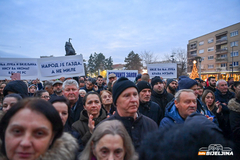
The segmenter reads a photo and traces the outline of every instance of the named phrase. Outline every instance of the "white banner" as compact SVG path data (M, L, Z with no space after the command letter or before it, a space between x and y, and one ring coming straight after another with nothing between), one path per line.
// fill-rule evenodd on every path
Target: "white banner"
M14 73L20 73L21 75L21 79L35 79L37 78L41 80L47 80L56 79L62 77L72 77L85 75L85 74L82 55L77 55L75 56L67 56L59 57L41 58L38 59L34 58L1 58L0 61L0 79L10 79L11 74Z
M135 79L138 74L138 70L107 70L107 82L109 81L108 78L109 74L114 73L116 76L118 80L120 77L125 77L132 81L135 81Z
M158 64L147 64L147 67L148 73L151 79L152 78L156 76L159 76L163 78L177 78L177 64L175 63L160 63Z

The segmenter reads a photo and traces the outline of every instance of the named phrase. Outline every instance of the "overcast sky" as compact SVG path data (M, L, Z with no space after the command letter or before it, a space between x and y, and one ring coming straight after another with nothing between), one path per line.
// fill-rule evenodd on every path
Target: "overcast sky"
M71 42L77 54L83 54L84 59L88 60L91 53L103 53L107 59L111 55L114 64L119 63L124 63L124 59L132 50L136 53L140 54L146 51L154 53L161 59L166 54L170 54L174 48L178 48L187 49L188 40L240 22L240 0L203 0L199 1L195 0L114 0L0 0L0 57L9 58L38 58L41 56L48 56L52 55L56 57L65 55L65 42L72 38Z

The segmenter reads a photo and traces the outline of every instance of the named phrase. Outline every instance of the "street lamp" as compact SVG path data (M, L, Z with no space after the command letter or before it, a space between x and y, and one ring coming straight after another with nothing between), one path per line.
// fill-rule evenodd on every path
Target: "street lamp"
M231 52L232 60L232 76L230 77L233 77L233 47L235 47L233 44L232 49L232 54Z

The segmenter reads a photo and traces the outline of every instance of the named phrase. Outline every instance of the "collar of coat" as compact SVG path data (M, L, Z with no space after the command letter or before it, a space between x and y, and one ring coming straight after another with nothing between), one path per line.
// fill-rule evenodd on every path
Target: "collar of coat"
M236 100L236 98L234 98L230 100L228 104L228 108L233 111L238 112L240 113L240 102L239 104Z

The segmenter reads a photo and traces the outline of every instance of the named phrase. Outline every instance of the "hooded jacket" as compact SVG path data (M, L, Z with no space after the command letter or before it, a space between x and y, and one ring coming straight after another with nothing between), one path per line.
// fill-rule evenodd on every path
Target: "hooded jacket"
M159 127L162 128L166 127L170 127L171 125L176 124L184 123L185 120L181 117L179 113L177 108L176 107L173 99L168 105L165 112L165 116L162 120ZM215 116L207 109L207 108L198 98L197 100L197 113L201 113L203 115L207 115L213 117ZM214 123L218 124L218 123L215 117L213 120Z

